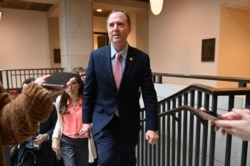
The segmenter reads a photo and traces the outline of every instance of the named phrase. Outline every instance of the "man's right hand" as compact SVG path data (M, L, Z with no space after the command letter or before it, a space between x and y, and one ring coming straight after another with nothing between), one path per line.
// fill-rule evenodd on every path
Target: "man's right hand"
M89 137L87 138L91 138L91 124L86 124L88 123L84 124L83 123L82 128L79 132L79 135L83 135Z

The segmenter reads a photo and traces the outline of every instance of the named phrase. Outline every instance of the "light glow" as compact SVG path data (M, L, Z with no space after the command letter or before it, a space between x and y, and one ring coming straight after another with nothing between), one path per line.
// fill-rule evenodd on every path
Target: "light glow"
M96 9L97 12L102 12L102 9Z
M163 6L163 0L150 0L150 6L151 10L154 15L159 15L161 13Z
M3 12L1 10L0 13L0 22L2 17L3 16Z

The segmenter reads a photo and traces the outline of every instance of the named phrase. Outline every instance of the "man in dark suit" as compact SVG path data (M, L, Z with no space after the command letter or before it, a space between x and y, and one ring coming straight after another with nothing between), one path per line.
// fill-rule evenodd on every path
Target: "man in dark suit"
M51 138L57 119L57 112L55 106L54 106L49 117L46 121L38 123L38 130L34 137L26 141L18 146L17 163L18 166L55 166L57 161L56 160L56 156L51 147ZM30 79L26 79L23 83L23 87L36 79L33 78L28 78Z
M152 79L149 56L145 53L135 48L128 45L127 38L131 30L131 23L127 12L120 10L113 10L109 15L107 19L107 29L111 44L91 52L89 63L87 69L85 87L83 95L83 127L79 134L87 134L90 136L91 126L93 135L97 148L99 166L136 166L135 150L138 140L138 134L140 130L140 107L139 100L141 93L144 102L146 113L146 138L150 144L155 144L159 137L157 133L158 127L158 117L157 98ZM114 61L117 52L122 56L119 60L122 72L121 82L116 84L116 75L113 76L113 64L118 63Z

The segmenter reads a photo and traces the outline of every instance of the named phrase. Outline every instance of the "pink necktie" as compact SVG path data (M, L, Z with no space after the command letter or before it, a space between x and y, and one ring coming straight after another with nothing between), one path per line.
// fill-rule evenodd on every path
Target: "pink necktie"
M120 60L121 55L118 51L115 56L115 59L113 65L113 73L117 89L119 89L120 84L122 77L122 68Z
M121 55L118 51L115 56L115 59L113 65L113 74L115 81L117 89L119 89L120 84L122 77L122 68L120 60ZM115 113L118 117L119 116L118 107L115 111Z

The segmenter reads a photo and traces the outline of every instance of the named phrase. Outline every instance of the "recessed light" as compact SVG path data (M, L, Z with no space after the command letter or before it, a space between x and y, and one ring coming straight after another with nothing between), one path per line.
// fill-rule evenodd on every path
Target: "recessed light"
M102 12L102 9L96 9L97 12Z

